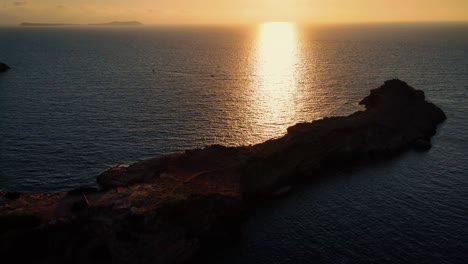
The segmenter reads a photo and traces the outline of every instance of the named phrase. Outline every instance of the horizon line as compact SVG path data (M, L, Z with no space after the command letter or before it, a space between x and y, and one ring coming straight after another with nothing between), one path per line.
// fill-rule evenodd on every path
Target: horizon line
M309 22L303 22L283 20L260 21L256 22L235 22L213 23L208 22L182 23L146 23L136 20L132 20L143 24L139 26L210 26L239 26L243 25L245 26L262 24L269 23L288 23L307 26L310 25L346 25L369 24L450 24L468 24L468 20L426 20L414 21L410 20L404 21L339 21L335 22L331 21ZM0 23L0 26L20 26L25 23L36 24L48 24L52 25L57 24L57 26L63 25L68 27L73 26L87 26L95 24L100 24L111 23L109 22L78 23L66 22L32 22L24 21L17 23Z

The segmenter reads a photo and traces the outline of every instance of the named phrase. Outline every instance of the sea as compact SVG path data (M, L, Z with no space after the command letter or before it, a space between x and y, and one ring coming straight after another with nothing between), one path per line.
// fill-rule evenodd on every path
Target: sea
M427 99L442 108L448 117L433 139L433 148L427 152L409 151L395 158L377 164L338 169L326 177L295 187L288 196L260 206L251 212L244 225L241 239L229 248L213 254L213 263L468 263L468 23L434 23L297 25L285 22L240 26L40 27L0 26L0 61L9 64L12 70L0 74L0 191L43 192L59 192L82 186L95 186L96 175L113 166L131 163L154 156L217 144L232 146L250 145L284 135L288 127L299 122L309 122L329 116L346 115L362 109L358 102L386 80L398 78L425 92Z

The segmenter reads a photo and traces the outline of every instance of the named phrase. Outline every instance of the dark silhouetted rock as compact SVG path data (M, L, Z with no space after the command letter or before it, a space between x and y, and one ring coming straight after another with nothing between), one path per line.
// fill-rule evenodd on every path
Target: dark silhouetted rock
M18 229L22 231L26 229L35 228L41 223L41 219L35 215L29 212L19 211L2 211L0 214L0 235L13 231L18 230Z
M70 195L77 195L88 194L95 193L99 192L99 189L95 187L81 187L68 191L69 196Z
M429 150L432 146L430 139L426 139L420 138L421 139L417 139L414 143L414 147L416 150L425 151Z
M89 207L89 203L87 198L85 194L82 194L82 198L72 204L71 209L71 210L76 212L77 211L81 211L88 208Z
M290 193L292 189L292 187L290 186L285 186L280 188L274 192L274 196L275 196L279 197L284 196Z
M328 170L396 155L405 150L413 148L428 150L431 146L430 139L436 132L436 126L446 119L443 111L425 99L424 92L416 90L400 80L389 80L360 102L366 109L344 117L331 117L309 123L301 123L289 128L285 136L252 146L240 147L226 147L217 145L149 159L131 165L112 168L98 176L97 181L104 191L98 192L84 188L65 193L47 194L23 194L12 200L5 194L0 194L0 253L4 259L14 259L19 262L56 263L184 263L209 253L216 248L225 246L238 236L246 207L256 205L251 201L289 193L290 187L305 179L315 179Z
M10 68L7 64L1 63L0 64L0 72L4 72L10 69Z
M7 192L9 193L5 193L4 197L8 199L13 200L18 199L21 195L21 193L19 192Z

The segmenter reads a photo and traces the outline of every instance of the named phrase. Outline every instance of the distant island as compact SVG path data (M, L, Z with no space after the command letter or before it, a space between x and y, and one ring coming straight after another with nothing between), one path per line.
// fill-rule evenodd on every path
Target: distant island
M102 23L98 23L86 24L89 26L139 26L143 25L143 23L136 21L114 21L112 22ZM58 23L36 23L24 22L19 25L21 26L34 26L32 27L39 26L79 26L84 24L78 24Z
M88 25L95 26L139 26L144 25L140 22L136 21L115 21L106 23L100 23L90 24Z
M75 26L80 24L70 24L54 23L34 23L24 22L19 25L21 26Z

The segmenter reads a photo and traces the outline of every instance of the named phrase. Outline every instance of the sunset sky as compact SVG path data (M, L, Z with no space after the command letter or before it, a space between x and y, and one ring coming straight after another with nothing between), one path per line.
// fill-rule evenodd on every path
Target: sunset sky
M80 23L105 22L115 20L137 20L147 24L214 24L237 23L253 23L269 21L288 21L310 23L374 22L423 21L468 21L468 0L462 0L319 0L191 0L44 0L0 0L0 24L13 24L23 22Z

